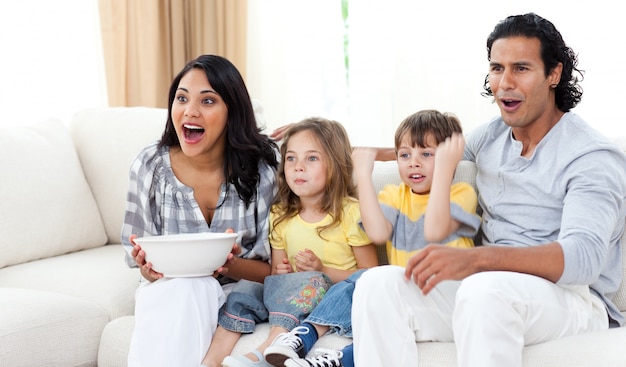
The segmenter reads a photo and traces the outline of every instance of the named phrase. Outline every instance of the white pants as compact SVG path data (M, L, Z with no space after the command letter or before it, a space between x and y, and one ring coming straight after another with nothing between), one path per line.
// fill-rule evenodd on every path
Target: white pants
M189 278L163 278L151 283L146 281L136 290L135 325L132 337L128 360L128 367L198 367L207 352L217 325L218 313L226 298L218 281L212 276Z
M413 281L404 280L404 269L396 266L381 266L367 270L357 283L353 298L352 312L355 360L356 366L416 366L418 358L416 341L456 342L458 366L487 367L492 366L522 367L522 347L571 335L608 328L608 317L602 301L590 292L587 286L575 287L560 286L539 277L511 272L484 272L473 275L462 281L443 281L425 297Z

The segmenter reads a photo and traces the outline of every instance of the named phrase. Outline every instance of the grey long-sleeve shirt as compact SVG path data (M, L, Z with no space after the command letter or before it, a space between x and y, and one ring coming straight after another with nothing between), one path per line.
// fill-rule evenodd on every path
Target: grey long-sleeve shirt
M521 157L522 144L514 139L510 128L498 117L487 124L472 131L467 138L464 159L474 161L478 166L477 182L479 204L483 211L483 224L484 241L497 245L530 246L557 241L563 249L565 263L563 273L557 284L566 285L588 285L605 303L610 317L622 326L625 320L611 300L621 283L621 236L624 230L626 211L626 156L619 148L573 113L566 113L541 141L530 158Z

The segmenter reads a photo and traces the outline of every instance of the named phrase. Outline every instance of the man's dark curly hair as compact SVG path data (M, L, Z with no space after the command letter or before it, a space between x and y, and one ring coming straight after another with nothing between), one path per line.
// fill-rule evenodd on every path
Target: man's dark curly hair
M488 60L491 60L491 51L493 43L499 39L519 36L539 39L541 44L541 55L545 68L544 72L546 77L559 62L563 64L561 78L555 89L556 106L563 112L567 112L576 106L581 100L583 91L578 83L583 80L583 71L577 68L578 61L577 56L571 48L566 45L560 33L551 22L533 13L528 13L523 15L510 16L498 23L487 39ZM483 87L485 96L494 96L489 84L489 75L486 75Z
M176 133L171 116L173 102L175 98L177 89L183 76L193 69L198 69L204 71L211 86L223 100L228 108L224 172L227 182L233 184L239 197L248 206L254 198L260 178L259 169L259 163L263 161L268 165L274 168L278 167L278 147L268 136L261 133L261 128L258 127L250 97L242 76L233 64L228 60L222 57L214 55L202 55L189 62L174 79L170 87L168 99L168 115L165 128L159 146L180 146L180 142Z

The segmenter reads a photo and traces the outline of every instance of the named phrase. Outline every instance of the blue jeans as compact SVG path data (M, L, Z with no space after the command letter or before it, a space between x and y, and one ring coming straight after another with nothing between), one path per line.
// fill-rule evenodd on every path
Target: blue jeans
M282 327L287 330L291 330L297 326L315 309L332 285L332 281L322 272L310 271L312 272L300 272L269 276L265 278L264 284L245 280L240 280L233 288L220 312L218 324L228 330L240 333L253 333L256 323L269 320L270 325Z
M324 298L306 319L305 322L321 325L328 326L336 333L341 336L352 337L352 325L351 318L352 298L356 282L366 269L362 269L356 271L348 278L332 286Z

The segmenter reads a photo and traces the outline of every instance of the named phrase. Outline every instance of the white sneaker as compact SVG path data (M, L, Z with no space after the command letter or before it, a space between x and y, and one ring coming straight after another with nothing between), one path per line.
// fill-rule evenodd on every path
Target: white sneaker
M338 351L323 349L318 350L323 353L314 357L305 358L293 358L287 359L284 363L284 367L342 367L343 365L340 360L343 356L342 351Z
M265 349L264 354L265 360L272 365L281 367L285 364L283 362L289 358L304 358L306 354L302 340L298 335L308 334L309 330L305 327L300 326L293 329L288 333L282 333L277 336L272 343L272 344Z

